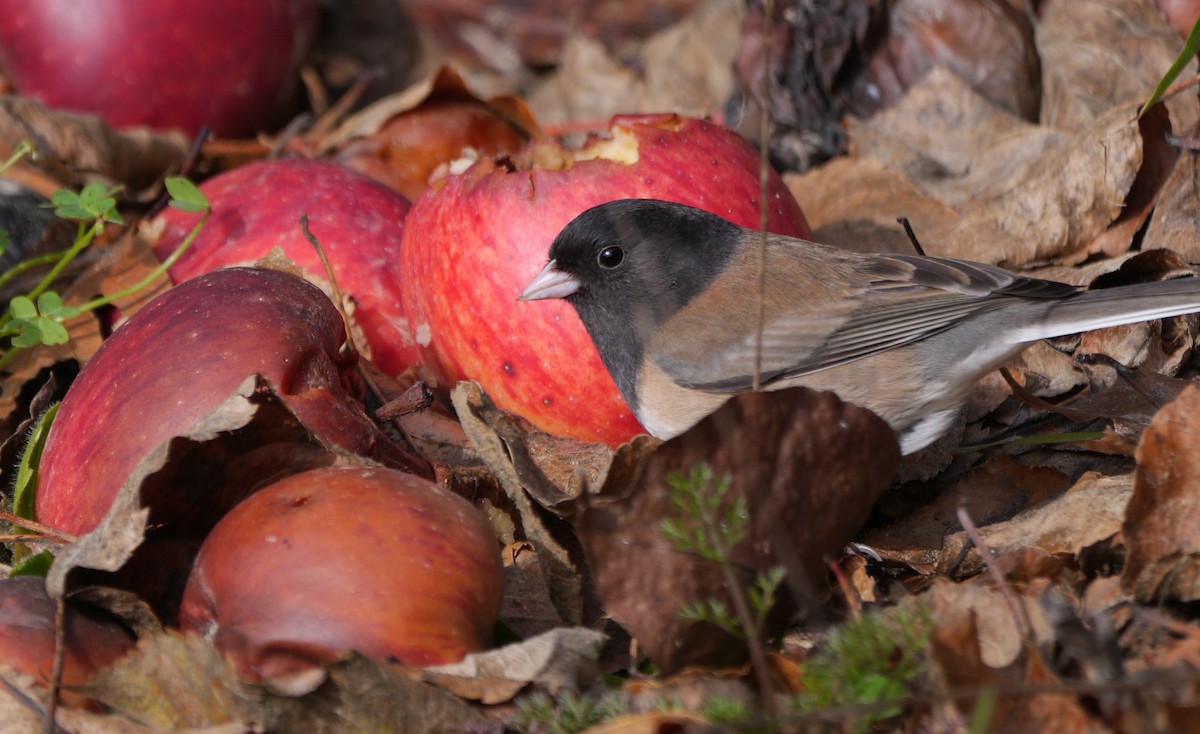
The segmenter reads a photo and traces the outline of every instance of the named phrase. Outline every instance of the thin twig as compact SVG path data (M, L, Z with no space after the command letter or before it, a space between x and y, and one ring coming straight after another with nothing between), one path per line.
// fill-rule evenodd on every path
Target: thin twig
M77 540L77 536L26 518L20 517L8 511L0 510L0 520L6 521L15 526L27 529L57 542L64 543L73 543Z
M1037 650L1032 636L1033 632L1032 621L1025 606L1017 600L1016 596L996 563L989 546L982 536L969 514L965 502L960 502L956 511L957 517L967 535L976 548L989 575L1008 606L1022 638L1033 652Z

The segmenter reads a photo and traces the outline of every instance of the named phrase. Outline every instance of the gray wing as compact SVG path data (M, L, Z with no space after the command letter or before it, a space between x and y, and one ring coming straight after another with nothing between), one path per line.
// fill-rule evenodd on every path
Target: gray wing
M763 384L822 370L925 339L975 316L1011 304L1014 299L1060 299L1079 292L1068 284L1022 277L994 266L942 258L902 255L879 255L845 259L841 268L833 268L815 288L796 271L794 281L771 279L773 289L786 288L789 293L768 293L769 313L763 328L761 374ZM736 392L752 386L756 345L753 327L741 331L734 342L713 345L708 359L664 359L659 365L683 385L715 392ZM808 289L824 304L820 309L809 304Z

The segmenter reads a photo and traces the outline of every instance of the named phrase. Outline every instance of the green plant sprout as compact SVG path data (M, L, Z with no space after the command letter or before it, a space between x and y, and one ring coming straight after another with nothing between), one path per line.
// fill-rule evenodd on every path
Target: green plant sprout
M182 211L203 214L178 249L138 283L116 293L96 298L76 306L64 304L60 295L51 288L70 263L112 224L124 226L126 222L118 210L116 196L122 187L107 187L99 183L89 183L78 193L66 189L55 192L49 205L58 217L79 222L75 242L67 250L28 259L0 274L0 286L20 273L37 266L52 264L51 270L28 292L11 298L6 311L0 315L0 345L8 347L0 357L0 370L5 369L19 351L41 345L65 344L70 336L63 322L139 292L164 274L187 250L207 221L211 211L208 200L193 183L182 177L168 177L165 182L171 206Z
M878 723L902 714L904 701L912 695L914 685L925 673L925 655L932 627L929 610L923 606L898 607L890 613L869 613L847 623L833 633L815 655L803 664L804 691L789 698L790 709L798 715L819 715L833 708L845 713L839 717L845 731L866 732Z
M746 537L749 526L749 510L746 498L740 495L727 500L733 479L729 474L715 475L710 465L703 463L694 467L687 473L675 471L666 478L671 491L670 501L678 516L663 519L660 524L661 532L677 551L694 554L725 567L731 565L733 549ZM776 567L756 575L748 588L733 590L735 594L744 594L752 613L749 626L721 600L689 601L680 611L681 618L709 622L740 638L760 637L785 575L784 568Z
M525 734L577 734L591 727L617 717L629 711L630 704L626 696L619 691L609 691L597 696L579 693L567 693L554 698L544 691L536 691L517 701L514 725Z

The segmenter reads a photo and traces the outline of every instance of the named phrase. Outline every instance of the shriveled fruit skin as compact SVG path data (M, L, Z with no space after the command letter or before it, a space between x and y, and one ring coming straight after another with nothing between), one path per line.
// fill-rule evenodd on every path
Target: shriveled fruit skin
M278 246L312 281L326 280L326 272L319 255L302 231L300 218L307 214L310 230L322 245L341 291L356 301L353 317L365 336L374 363L388 373L397 376L418 360L417 347L402 311L400 294L405 285L399 270L402 234L410 204L403 196L367 176L330 161L303 159L270 159L241 166L207 180L199 187L212 203L212 215L189 249L170 269L171 278L178 283L219 268L254 263ZM153 249L163 260L181 245L196 222L196 216L168 208L159 218L164 227Z
M276 127L297 110L300 65L315 39L318 19L317 0L147 0L89 0L85 6L74 0L0 0L0 60L20 93L40 99L50 106L95 113L117 127L143 125L159 128L177 128L194 135L205 125L222 137L247 136Z
M67 391L47 440L39 471L36 512L39 521L70 533L83 534L96 527L138 462L158 445L182 433L232 395L248 377L259 373L276 388L285 404L319 438L357 454L390 458L396 449L365 414L355 397L354 361L338 354L346 332L334 305L319 288L292 274L261 268L230 268L197 277L162 294L116 329L87 364Z
M55 625L56 603L47 596L44 578L25 576L0 579L0 663L32 677L43 685L50 685L55 651ZM87 682L92 675L132 651L137 644L133 635L116 619L97 610L79 607L68 602L64 618L63 701L74 705L87 704L89 699L68 690Z
M244 676L253 680L278 678L354 650L381 662L398 661L413 665L448 663L487 646L498 614L503 586L498 543L482 514L463 499L413 475L387 469L343 466L315 469L290 476L252 495L228 513L206 538L185 589L180 627L201 633L235 661Z
M441 179L416 202L407 219L401 256L405 312L426 361L449 388L461 380L477 380L500 408L522 415L541 429L559 435L618 445L645 431L630 412L573 308L564 301L517 302L516 298L546 263L549 248L557 233L578 214L595 205L622 198L659 198L706 209L744 226L759 227L761 192L758 152L734 132L709 122L670 115L634 115L614 117L607 131L577 152L552 139L536 140L518 154L501 160L481 160L461 174ZM782 234L806 237L811 233L799 205L777 175L769 174L768 230Z

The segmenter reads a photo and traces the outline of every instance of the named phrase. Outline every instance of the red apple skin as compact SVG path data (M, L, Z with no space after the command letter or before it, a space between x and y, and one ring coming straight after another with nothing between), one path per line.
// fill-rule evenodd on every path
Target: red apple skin
M321 242L342 292L353 296L358 304L353 316L368 341L372 361L387 373L397 376L420 358L401 306L399 258L404 222L411 206L406 199L377 181L333 162L303 159L284 159L254 162L219 175L200 185L213 207L213 214L191 247L170 270L170 277L177 283L226 266L255 263L277 245L316 282L326 280L324 268L314 247L304 236L298 220L308 213L310 230ZM161 217L164 227L155 247L156 254L164 259L178 248L197 221L197 216L169 209Z
M48 686L52 676L55 646L55 625L56 603L47 596L44 578L25 576L0 579L0 662ZM137 646L133 635L115 619L97 610L77 606L67 603L64 621L63 702L73 705L86 705L89 700L66 689L84 684L98 671L132 651Z
M143 125L159 128L179 128L192 135L206 125L220 136L246 136L275 127L294 111L299 88L297 70L315 38L318 19L317 0L89 0L85 7L75 0L0 0L0 60L19 92L54 107L96 113L116 127Z
M343 466L315 469L290 476L250 496L222 518L204 542L186 587L180 614L181 628L201 633L231 658L249 680L270 680L354 650L380 662L396 660L415 666L454 662L489 645L501 602L503 576L498 543L482 514L462 498L410 474L380 468Z
M344 326L332 303L317 287L296 276L268 269L232 268L201 276L166 291L119 327L89 361L68 390L47 439L39 469L36 515L41 522L76 535L91 531L105 515L121 485L142 458L162 442L181 433L234 393L247 377L259 373L276 386L285 405L320 438L355 453L390 459L396 448L365 415L353 395L353 360L347 361L337 353L344 339Z
M637 163L600 159L578 160L567 169L555 166L565 153L555 140L535 141L512 161L480 160L461 175L448 177L416 201L407 221L401 259L405 281L404 306L426 359L446 387L466 379L478 380L499 407L521 415L549 433L618 445L644 431L624 402L575 311L564 301L517 302L516 298L545 264L553 238L570 220L592 206L620 198L646 197L664 199L704 208L744 226L757 227L760 219L759 153L742 138L716 124L669 115L614 117L611 127L631 134L637 145ZM770 173L769 230L807 238L811 233L798 204L777 175Z

